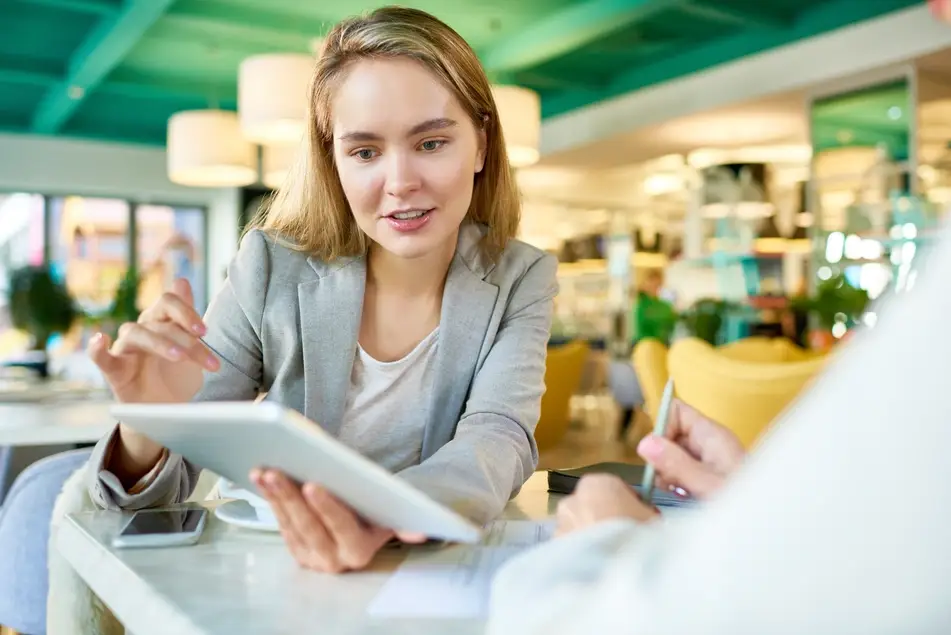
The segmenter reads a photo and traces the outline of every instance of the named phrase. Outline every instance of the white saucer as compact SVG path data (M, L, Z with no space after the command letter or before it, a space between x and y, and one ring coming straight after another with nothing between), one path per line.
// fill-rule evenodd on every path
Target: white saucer
M244 500L233 500L215 507L215 514L222 521L245 528L261 531L278 532L279 527L274 517L260 519L254 507Z

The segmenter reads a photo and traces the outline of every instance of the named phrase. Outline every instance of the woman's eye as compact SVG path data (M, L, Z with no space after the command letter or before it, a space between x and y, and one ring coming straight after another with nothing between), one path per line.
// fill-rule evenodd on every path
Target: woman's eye
M437 150L445 144L445 140L426 140L420 145L424 151L431 152Z
M371 160L374 156L374 152L372 150L364 148L365 149L361 149L354 153L360 160L367 161Z

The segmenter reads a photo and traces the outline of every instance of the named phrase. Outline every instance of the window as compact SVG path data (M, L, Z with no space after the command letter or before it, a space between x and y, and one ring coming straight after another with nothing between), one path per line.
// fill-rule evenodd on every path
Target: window
M72 196L50 198L50 265L53 273L66 281L67 287L85 313L96 314L108 310L111 306L121 281L125 275L130 261L130 204L123 200Z
M47 196L31 193L0 193L0 312L0 360L24 353L30 345L29 336L13 330L7 303L8 280L13 270L24 265L48 265L53 275L64 282L81 310L89 317L97 317L112 307L121 283L134 261L140 280L137 303L140 310L149 305L178 277L189 279L194 293L196 308L202 313L208 304L206 244L206 209L153 204L137 204L121 198L69 196ZM78 323L70 334L50 340L54 356L82 350L93 327Z
M13 330L7 301L8 281L13 271L22 266L42 264L44 255L44 198L39 195L23 193L0 194L0 218L4 219L0 227L0 358L6 358L26 351L31 344L27 335Z
M207 294L206 285L207 275L204 257L205 233L205 215L203 209L150 205L138 205L135 212L137 243L137 267L140 283L138 294L138 307L148 307L178 278L186 278L192 286L196 310L203 313L207 305Z

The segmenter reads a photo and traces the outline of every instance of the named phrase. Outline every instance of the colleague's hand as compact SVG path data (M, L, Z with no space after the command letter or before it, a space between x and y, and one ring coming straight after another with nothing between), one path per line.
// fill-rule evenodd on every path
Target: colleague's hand
M203 370L216 371L221 366L216 357L199 339L206 332L203 320L194 308L193 296L189 283L179 279L168 292L141 314L137 322L123 324L114 343L104 333L92 338L87 353L100 369L118 401L144 403L174 403L190 401L203 385Z
M629 519L645 523L659 516L656 508L643 503L631 487L618 477L607 474L589 474L581 478L572 494L559 502L556 515L556 537L589 527L604 521L615 519Z
M700 499L708 496L720 488L723 482L742 462L745 456L745 450L734 433L705 417L697 411L679 400L675 400L672 405L669 424L663 438L651 434L638 444L638 453L655 468L657 477L655 487L675 491L679 488Z
M410 533L396 533L391 530L372 525L359 518L349 507L324 489L310 483L300 487L280 471L271 469L252 471L251 478L271 507L278 521L281 532L292 555L301 566L321 572L336 573L362 569L369 565L376 553L394 536L407 543L420 543L426 541L426 536Z

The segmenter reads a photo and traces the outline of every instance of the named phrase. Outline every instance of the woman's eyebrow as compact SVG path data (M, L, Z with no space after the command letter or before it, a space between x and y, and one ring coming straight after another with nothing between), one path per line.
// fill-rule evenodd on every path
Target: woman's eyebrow
M455 127L458 123L454 120L449 118L436 118L427 120L416 125L411 128L407 136L414 136L423 133ZM354 131L341 134L338 138L339 141L346 142L359 142L378 141L382 140L382 136L377 133L365 131Z

